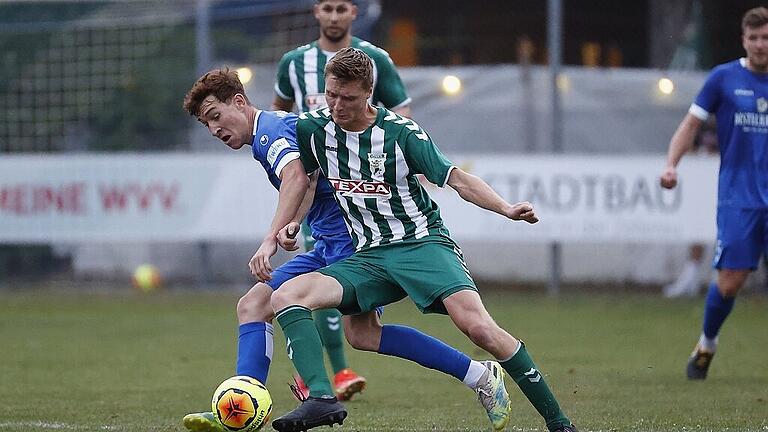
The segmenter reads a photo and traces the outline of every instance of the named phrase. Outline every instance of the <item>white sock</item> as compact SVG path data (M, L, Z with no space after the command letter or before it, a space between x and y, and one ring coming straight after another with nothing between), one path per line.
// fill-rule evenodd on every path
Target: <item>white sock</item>
M483 375L488 369L481 363L472 359L468 369L463 381L469 388L474 390L478 386L478 382Z
M702 333L699 340L698 344L698 348L700 348L705 351L713 353L716 352L718 341L718 336L712 339L708 338Z

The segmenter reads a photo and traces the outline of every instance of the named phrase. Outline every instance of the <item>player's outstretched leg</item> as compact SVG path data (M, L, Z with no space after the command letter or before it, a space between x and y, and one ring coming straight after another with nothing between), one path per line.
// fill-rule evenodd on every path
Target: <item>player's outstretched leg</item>
M322 346L318 332L314 324L311 311L305 307L294 305L285 308L278 312L276 317L281 326L286 337L286 345L289 357L309 388L309 397L305 400L295 409L272 422L272 427L279 432L305 431L318 426L327 425L342 424L348 413L335 396L325 371Z
M543 375L528 354L524 344L513 337L495 323L485 308L477 292L472 290L462 290L448 296L443 301L449 315L459 329L463 332L479 347L484 349L499 359L499 363L515 382L523 393L543 418L549 431L563 431L574 430L572 423L561 409L557 400L544 379Z
M183 419L183 424L188 431L195 432L227 432L215 417L212 412L203 412L201 413L194 413L186 415Z
M504 429L508 423L511 409L511 402L505 387L504 380L505 373L500 364L494 361L486 361L481 363L488 369L480 379L478 385L475 389L479 401L486 411L495 431L500 431Z

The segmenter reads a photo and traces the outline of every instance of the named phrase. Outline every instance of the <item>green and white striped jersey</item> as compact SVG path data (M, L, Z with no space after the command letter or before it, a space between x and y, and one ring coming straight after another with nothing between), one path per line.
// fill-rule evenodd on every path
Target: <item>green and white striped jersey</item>
M300 112L305 112L325 107L325 81L324 70L327 62L336 53L321 50L317 41L308 44L295 49L285 54L279 63L275 88L276 93L284 100L294 100ZM386 51L366 41L353 37L350 46L363 50L373 61L374 90L371 103L377 105L381 102L386 108L395 109L410 103L410 99L391 59Z
M308 173L320 169L335 190L335 197L341 208L354 245L357 251L386 244L433 235L450 236L440 216L438 205L432 200L415 175L422 174L431 182L441 187L447 183L452 164L435 145L427 133L411 120L379 106L375 122L363 132L347 132L334 123L327 108L301 114L297 123L297 137L302 163Z

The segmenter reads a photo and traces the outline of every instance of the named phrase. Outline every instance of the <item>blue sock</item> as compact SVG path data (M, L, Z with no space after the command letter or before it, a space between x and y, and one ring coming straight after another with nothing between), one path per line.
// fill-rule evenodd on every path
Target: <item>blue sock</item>
M444 372L462 381L467 373L471 360L467 355L437 339L410 327L395 325L384 325L382 331L379 353L394 356L413 361L423 366Z
M269 369L273 353L273 328L272 324L261 322L251 322L239 325L238 355L236 369L236 374L249 376L259 380L262 384L266 384Z
M734 306L735 297L727 298L722 296L719 291L716 283L712 282L710 285L707 297L706 296L703 330L704 335L709 339L713 339L717 336L722 325Z

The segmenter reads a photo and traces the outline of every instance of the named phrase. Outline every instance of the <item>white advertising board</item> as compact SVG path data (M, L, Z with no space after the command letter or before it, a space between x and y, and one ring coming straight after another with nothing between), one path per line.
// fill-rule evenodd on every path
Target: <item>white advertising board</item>
M245 152L231 155L133 155L3 156L0 160L0 242L12 243L38 242L250 240L262 238L271 221L277 195L260 166ZM661 156L644 157L570 156L472 156L450 155L454 164L484 179L508 201L532 201L542 222L534 225L510 221L465 202L450 188L428 187L429 193L440 206L443 219L458 240L636 242L658 242L711 241L714 235L718 159L689 157L680 165L681 183L675 191L662 190L657 183L665 159Z

